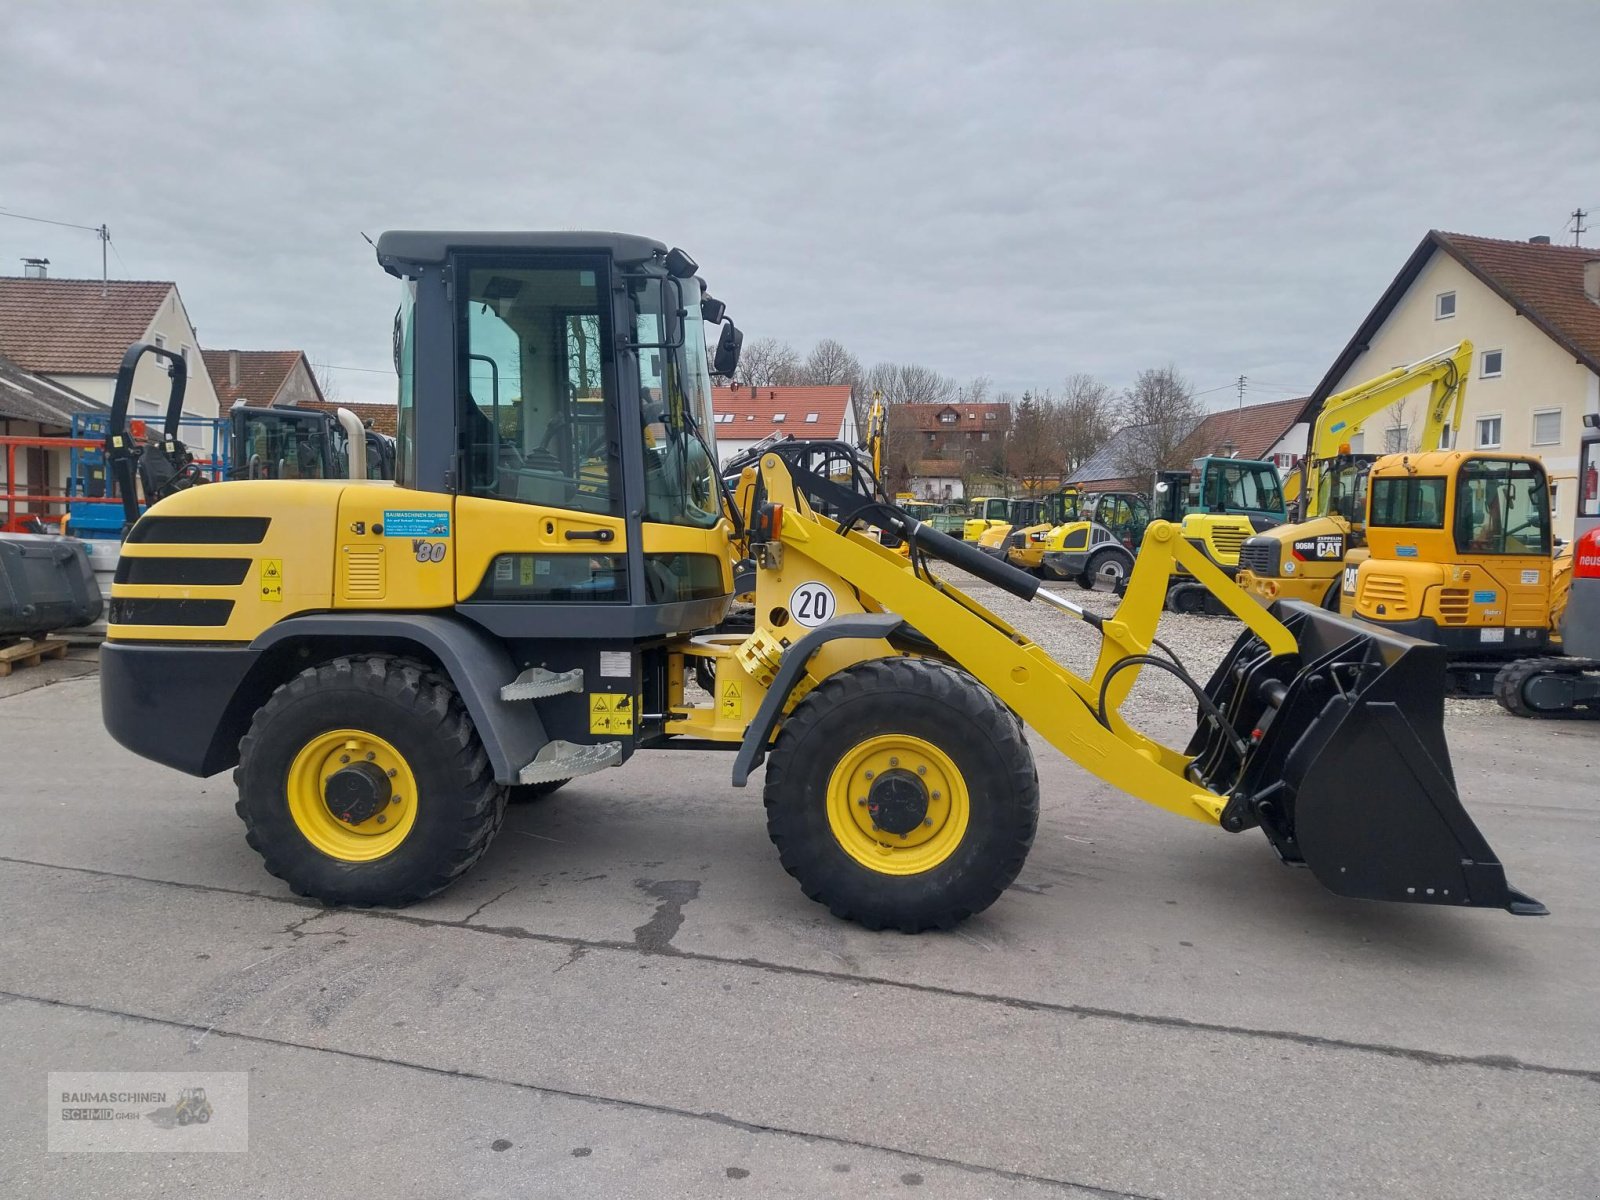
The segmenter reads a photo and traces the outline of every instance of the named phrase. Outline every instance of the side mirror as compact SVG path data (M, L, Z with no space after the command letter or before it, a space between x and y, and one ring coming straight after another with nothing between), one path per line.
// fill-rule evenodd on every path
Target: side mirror
M682 279L693 277L698 272L698 267L695 261L685 252L676 247L668 251L665 260L665 266L668 273L675 278Z
M743 335L731 321L723 324L713 358L712 368L716 375L731 378L736 372L742 348Z
M702 321L713 324L722 324L726 313L726 304L705 293L702 297L700 306Z

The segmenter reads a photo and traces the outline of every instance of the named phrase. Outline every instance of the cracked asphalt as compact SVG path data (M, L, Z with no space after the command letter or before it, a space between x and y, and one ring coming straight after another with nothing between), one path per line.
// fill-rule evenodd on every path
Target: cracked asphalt
M245 847L227 776L195 781L130 756L102 734L94 679L72 678L0 700L0 1070L0 1193L9 1196L730 1196L1439 1197L1592 1197L1600 1193L1600 906L1596 898L1598 726L1520 722L1484 704L1452 704L1446 719L1462 794L1515 883L1551 905L1548 919L1343 901L1278 863L1258 833L1233 837L1156 811L1105 787L1034 738L1044 800L1038 841L1018 884L990 910L948 935L873 934L836 921L801 895L766 840L759 790L729 787L726 755L649 753L510 813L499 839L473 873L447 894L404 911L333 911L292 896ZM248 1154L46 1154L45 1075L50 1070L250 1071ZM1137 708L1143 728L1178 741L1191 717L1180 695L1154 691ZM1218 639L1214 625L1186 643L1196 651Z

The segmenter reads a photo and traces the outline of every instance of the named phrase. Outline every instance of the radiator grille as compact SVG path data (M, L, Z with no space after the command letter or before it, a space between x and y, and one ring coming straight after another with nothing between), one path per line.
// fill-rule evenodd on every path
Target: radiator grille
M1369 573L1362 577L1360 594L1358 602L1361 606L1384 604L1386 616L1392 618L1407 618L1414 615L1410 610L1404 581L1398 576Z
M1443 588L1440 593L1439 606L1440 615L1443 623L1452 625L1465 624L1468 618L1470 606L1470 592L1463 588Z
M1211 540L1214 552L1218 556L1238 557L1247 536L1244 531L1236 528L1216 528L1211 531Z
M1271 539L1250 539L1244 543L1239 552L1239 566L1252 572L1257 576L1268 577L1278 574L1278 543Z
M374 600L383 599L385 595L384 551L381 546L343 547L344 575L343 598L354 600Z

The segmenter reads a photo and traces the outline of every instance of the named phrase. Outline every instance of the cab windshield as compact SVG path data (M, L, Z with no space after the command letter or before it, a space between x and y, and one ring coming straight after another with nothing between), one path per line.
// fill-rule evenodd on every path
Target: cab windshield
M1264 463L1239 463L1223 460L1208 465L1205 493L1206 505L1214 511L1256 510L1278 514L1284 511L1280 482L1275 467Z
M711 413L711 382L700 310L701 288L698 279L678 280L651 275L632 278L628 286L636 343L646 471L645 521L710 528L720 518L721 505L715 470L717 462Z
M1551 524L1547 505L1548 491L1543 472L1532 462L1493 459L1471 461L1462 466L1456 487L1455 538L1459 551L1494 555L1549 554Z
M983 520L1002 521L1007 520L1009 502L1002 498L991 498L983 502Z
M1323 472L1318 485L1318 512L1324 515L1336 515L1358 522L1364 519L1370 462L1348 462Z

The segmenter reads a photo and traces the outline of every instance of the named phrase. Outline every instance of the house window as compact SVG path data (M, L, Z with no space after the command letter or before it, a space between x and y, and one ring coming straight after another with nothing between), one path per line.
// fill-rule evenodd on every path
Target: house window
M944 411L939 416L940 423L948 425L958 422L959 414L953 411Z
M1550 480L1549 485L1551 522L1553 527L1559 525L1559 502L1560 486L1559 481Z
M1406 450L1409 444L1409 427L1404 425L1396 425L1385 430L1385 453L1397 453Z
M1483 352L1481 365L1480 378L1495 378L1502 376L1503 356L1503 350L1487 350Z
M1453 291L1438 293L1435 298L1435 320L1441 320L1451 318L1456 315L1456 295Z
M806 413L804 419L806 423L817 423L819 420L819 414L815 412Z
M1502 417L1498 416L1479 418L1476 423L1477 431L1476 447L1481 449L1488 448L1498 448L1501 444Z
M1561 412L1558 408L1551 410L1536 410L1533 414L1533 426L1532 445L1548 445L1560 443L1561 437Z
M164 349L166 345L166 339L164 335L159 333L152 334L152 343L156 348Z
M782 412L772 413L771 419L772 423L777 424L783 423L786 419L786 413Z
M1441 429L1437 448L1441 450L1447 450L1451 448L1452 442L1452 430L1448 422Z
M926 433L926 438L927 442L932 443L935 441L936 435L934 432L930 431Z
M991 421L997 419L997 414L993 411L989 411L985 413L985 420L989 420Z
M990 439L990 434L986 431L981 434L981 442L988 442Z

